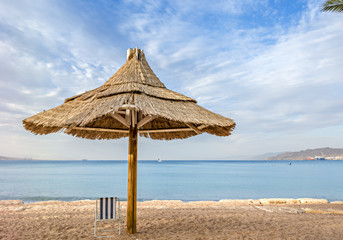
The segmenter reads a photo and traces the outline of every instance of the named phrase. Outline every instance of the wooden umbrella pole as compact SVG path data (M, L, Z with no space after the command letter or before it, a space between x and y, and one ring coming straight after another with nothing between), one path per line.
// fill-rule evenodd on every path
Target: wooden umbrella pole
M133 126L131 124L129 131L129 145L128 168L128 187L127 206L127 233L132 234L136 233L136 220L137 198L137 134L138 130L137 129L137 125Z

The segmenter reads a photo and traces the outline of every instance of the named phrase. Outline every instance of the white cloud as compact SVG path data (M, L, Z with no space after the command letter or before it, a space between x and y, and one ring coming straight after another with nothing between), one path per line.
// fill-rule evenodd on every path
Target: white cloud
M117 50L110 45L104 45L104 41L86 29L88 22L82 20L82 15L71 14L66 7L52 2L40 1L31 2L27 1L1 1L0 6L0 59L2 63L0 67L1 85L0 94L2 103L19 111L22 119L29 116L32 112L36 113L44 109L49 109L62 103L65 98L96 87L105 81L113 74L123 61L118 61ZM18 120L9 124L21 124Z
M199 76L195 82L189 81L185 88L192 96L197 96L200 104L212 106L217 105L222 107L227 105L231 107L231 112L239 125L244 124L245 131L255 131L253 128L263 131L267 130L280 131L298 130L302 128L311 129L324 126L328 123L341 124L341 115L337 114L342 106L337 89L343 89L341 78L343 72L338 63L343 62L341 40L343 35L340 30L343 26L338 16L329 16L316 12L316 16L310 9L311 18L304 18L301 22L279 37L277 43L270 46L260 45L256 55L246 55L244 60L238 56L236 61L234 56L227 54L217 56L217 60L206 62L208 68L214 68L213 73L207 74L203 77ZM222 63L224 67L218 67Z

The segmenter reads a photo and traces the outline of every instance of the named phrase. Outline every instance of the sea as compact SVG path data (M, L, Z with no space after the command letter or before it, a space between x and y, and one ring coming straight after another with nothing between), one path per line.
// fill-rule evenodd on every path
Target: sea
M155 161L138 161L137 201L160 200L203 201L208 200L217 201L223 199L250 199L273 198L323 198L332 201L343 200L343 161L232 161L165 161L159 162ZM115 196L125 201L127 197L127 179L128 165L127 160L122 161L17 161L0 161L0 200L22 200L26 203L54 200L71 201L89 199L96 199L100 197Z

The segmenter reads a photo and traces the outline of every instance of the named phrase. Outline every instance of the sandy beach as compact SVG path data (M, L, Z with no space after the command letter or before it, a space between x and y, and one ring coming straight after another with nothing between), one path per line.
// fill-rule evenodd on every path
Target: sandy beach
M150 201L138 203L137 228L137 234L129 236L126 232L126 202L121 202L122 208L122 234L111 239L343 239L343 202L333 202L329 203L325 200L307 199L261 199L259 200L231 200L192 202L185 203L181 201ZM93 237L95 201L89 200L70 202L52 201L24 204L19 199L9 201L0 201L0 239L97 239Z

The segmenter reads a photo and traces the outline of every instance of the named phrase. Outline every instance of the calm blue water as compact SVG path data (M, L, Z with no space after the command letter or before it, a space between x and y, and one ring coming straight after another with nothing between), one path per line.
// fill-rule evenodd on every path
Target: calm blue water
M138 161L138 201L157 199L164 200L178 199L185 201L230 199L289 198L324 198L330 201L343 200L343 161L293 161L292 165L288 165L289 161L164 161L160 164L156 161ZM125 201L127 194L127 161L0 161L0 200L11 199L20 199L26 202L50 200L61 200L68 201L84 199L94 199L105 196L117 196Z

